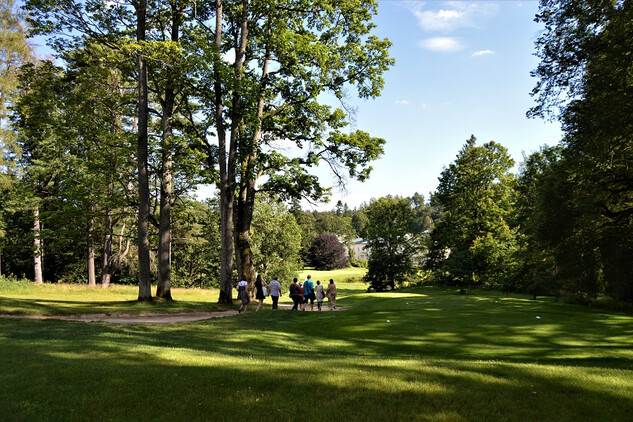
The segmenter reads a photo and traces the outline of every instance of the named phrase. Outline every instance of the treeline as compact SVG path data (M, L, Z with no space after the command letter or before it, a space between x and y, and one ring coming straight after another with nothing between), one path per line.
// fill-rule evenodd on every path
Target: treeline
M385 141L360 130L348 130L351 120L345 104L352 95L369 100L379 95L384 83L382 75L394 62L387 53L391 43L375 35L376 1L347 3L336 0L323 1L307 7L305 1L231 0L191 2L177 0L104 2L100 0L26 0L21 11L11 0L2 0L3 18L14 23L3 40L20 40L25 46L26 32L43 37L56 54L56 61L33 60L22 51L0 56L7 78L0 80L3 121L1 187L4 232L0 232L0 246L18 274L32 273L14 263L11 245L28 228L33 235L24 237L34 257L32 276L38 282L66 277L72 267L87 267L87 283L95 285L100 274L104 286L115 277L137 277L140 300L152 300L151 282L157 281L156 297L171 299L170 286L179 276L173 266L190 233L183 229L206 217L196 231L208 237L201 241L219 255L219 302L230 303L234 279L254 280L256 245L253 236L257 201L269 197L288 202L303 198L319 202L330 194L311 171L322 163L331 168L338 183L343 184L349 179L365 180L371 172L371 162L382 155ZM217 208L194 203L186 195L202 183L217 187ZM219 223L219 245L204 231ZM323 98L336 99L340 106L323 103ZM85 252L87 265L75 259Z
M454 162L443 170L438 188L431 198L431 204L441 208L444 216L428 237L425 266L432 282L469 286L487 286L512 291L525 291L534 295L571 293L584 302L592 302L601 297L633 302L633 83L630 58L633 54L633 1L548 1L542 0L537 19L545 28L536 43L540 64L534 72L538 82L532 93L537 103L529 112L530 116L561 120L564 137L559 145L542 148L526 157L516 175L509 173L514 163L503 146L493 141L477 146L474 137L467 141Z
M604 198L610 191L603 191L595 179L598 175L593 171L581 172L572 148L568 143L553 147L544 147L525 158L516 175L510 172L514 163L503 146L494 142L477 145L473 136L465 145L454 162L442 172L439 185L430 202L441 209L444 217L429 234L424 268L429 271L430 282L470 287L480 286L540 295L558 295L572 293L588 303L605 295L624 301L633 301L633 267L630 260L632 227L630 219L617 217L605 207Z
M588 302L603 296L633 302L633 80L631 73L633 5L631 1L542 1L537 19L546 27L535 44L541 63L533 74L539 79L533 92L536 102L530 116L560 119L565 134L561 144L528 154L515 175L511 171L515 163L501 144L490 141L479 146L473 136L440 175L438 186L427 204L422 196L378 198L354 211L339 203L331 213L303 212L297 204L301 197L318 202L330 193L309 170L326 162L340 182L349 177L365 181L371 170L370 163L382 154L384 141L361 131L349 133L347 111L317 102L327 92L344 101L350 83L364 99L380 95L383 73L393 62L388 56L389 42L370 35L375 2L343 3L332 0L306 11L291 0L285 8L270 7L271 1L219 1L196 4L174 2L105 4L101 2L27 2L32 24L39 33L49 35L65 65L33 61L25 43L23 20L13 12L0 15L15 40L2 68L0 195L0 270L36 280L139 283L139 300L151 299L150 282L157 281L157 296L169 298L170 284L203 286L218 282L221 301L230 301L232 282L252 278L255 271L288 277L334 241L317 238L331 232L345 243L356 237L366 238L371 251L367 279L372 290L392 289L410 280L465 286L485 286L540 295L570 293ZM187 195L201 183L217 186L218 201L202 203ZM12 2L5 0L5 10L14 11Z

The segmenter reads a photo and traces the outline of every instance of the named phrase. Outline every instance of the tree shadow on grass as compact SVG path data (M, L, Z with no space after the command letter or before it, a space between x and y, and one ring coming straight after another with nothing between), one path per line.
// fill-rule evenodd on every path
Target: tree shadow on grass
M188 311L213 311L226 309L227 308L214 302L196 301L173 301L155 300L151 302L141 302L137 300L115 301L91 301L48 299L24 299L0 297L0 314L19 315L40 315L44 316L69 315L77 315L95 313L113 313L136 314L147 312L162 312L166 313Z
M140 325L118 326L109 324L56 321L0 320L0 405L18 420L41 419L84 419L147 420L151 419L228 420L320 420L333 418L347 420L629 420L633 410L632 318L542 302L439 295L418 295L365 301L339 313L316 313L267 310L218 320L163 326ZM307 411L303 399L307 398L315 405Z
M203 351L214 350L220 353L235 353L246 347L258 354L271 353L281 356L308 351L312 353L337 356L351 355L458 359L465 360L499 360L509 362L535 362L554 365L599 366L627 369L633 369L633 319L543 302L516 300L486 300L480 297L412 295L387 299L370 300L351 306L348 311L341 313L309 313L267 310L218 321L206 321L195 324L180 324L160 329L168 335L145 337L156 330L144 326L116 328L116 332L123 332L135 341L162 347L180 347L183 338L189 338L187 346ZM191 337L191 332L199 332L205 335ZM113 327L105 327L104 331L111 331Z
M0 321L0 403L7 420L196 420L317 421L327 419L342 420L427 421L446 420L527 421L628 420L633 409L631 393L633 383L630 371L595 368L588 370L539 365L516 361L504 362L481 361L422 354L390 356L388 347L379 355L370 350L373 346L351 337L348 344L324 341L325 333L284 332L282 323L314 323L315 319L289 312L270 313L249 318L230 318L220 321L172 326L118 326L57 321ZM255 325L265 315L266 326L277 320L277 326L266 329Z

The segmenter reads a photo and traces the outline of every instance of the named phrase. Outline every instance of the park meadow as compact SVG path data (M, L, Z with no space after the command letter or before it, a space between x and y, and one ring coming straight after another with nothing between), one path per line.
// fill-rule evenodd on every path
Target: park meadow
M463 295L456 289L420 286L382 293L367 293L364 283L338 283L340 312L302 312L271 309L268 298L262 311L192 322L168 324L119 324L61 320L42 316L94 313L159 313L237 309L217 304L217 290L175 289L175 301L136 302L134 287L117 286L108 290L75 285L36 285L26 282L0 283L0 314L13 314L11 318L0 318L0 420L163 420L230 421L354 420L383 421L628 421L633 413L633 319L630 315L491 291L473 291ZM15 318L29 315L41 318Z

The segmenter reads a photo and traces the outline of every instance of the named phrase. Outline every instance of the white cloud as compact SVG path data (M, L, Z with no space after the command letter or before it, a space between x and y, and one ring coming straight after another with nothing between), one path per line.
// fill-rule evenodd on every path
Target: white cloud
M397 105L409 105L411 104L409 100L396 100L395 103Z
M452 1L448 1L442 2L439 9L432 9L426 6L425 2L409 1L404 3L411 13L417 18L419 26L426 31L436 31L449 32L459 28L468 27L475 28L479 27L481 21L497 13L499 6L493 2L481 1L476 2ZM434 7L437 3L434 2L430 4Z
M450 37L434 37L420 41L419 45L423 48L431 51L438 52L453 52L458 51L463 49L464 47L459 39Z
M490 55L494 54L494 51L487 49L486 50L482 50L474 52L471 56L472 57L477 57L481 56Z

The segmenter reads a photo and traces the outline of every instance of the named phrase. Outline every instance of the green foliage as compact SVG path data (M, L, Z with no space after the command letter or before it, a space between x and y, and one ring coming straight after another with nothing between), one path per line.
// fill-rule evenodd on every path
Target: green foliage
M174 209L172 229L173 233L173 265L172 284L176 287L218 287L220 266L218 250L220 246L219 219L219 210L217 206L186 198L182 198Z
M5 238L7 221L3 218L3 213L8 212L9 192L16 181L16 159L20 152L16 143L15 134L9 126L10 109L18 92L18 74L21 66L32 59L32 48L27 42L26 27L23 14L13 0L1 0L0 5L0 259Z
M354 229L358 237L365 238L365 230L368 223L368 218L366 214L363 209L354 211L352 216L352 220L351 222Z
M326 271L348 267L348 259L347 248L341 242L337 236L331 233L322 233L315 239L310 249L308 257L308 263L317 269Z
M309 251L318 235L325 233L331 233L336 235L343 239L345 243L349 243L359 235L356 226L363 227L367 219L363 211L355 211L345 210L346 205L339 203L334 211L316 212L310 212L301 210L297 205L292 212L301 230L302 245L300 253L304 261L308 262ZM355 217L357 221L355 225L354 221Z
M4 210L2 218L6 225L4 238L0 239L2 248L0 252L2 253L2 275L33 279L33 232L32 212L16 211L11 212ZM13 199L6 196L4 198L9 200L5 204Z
M630 170L632 137L631 122L633 86L630 66L633 6L630 1L618 2L605 0L595 2L573 1L542 1L539 20L547 24L537 44L542 61L535 73L539 81L534 93L538 95L538 105L532 111L533 115L550 116L557 110L566 136L556 156L551 151L541 150L542 156L532 155L527 163L521 189L530 196L521 207L522 230L526 236L522 251L526 268L537 286L549 283L550 290L560 289L593 301L606 292L618 300L633 301L633 266L628 258L633 251L630 240L633 233L633 193Z
M102 236L114 228L102 226L104 214L117 210L113 224L124 227L131 214L127 204L131 201L132 179L134 175L131 135L124 128L132 122L127 118L131 93L116 63L121 63L121 57L96 45L89 45L84 49L69 52L66 57L68 65L66 69L62 69L47 61L32 65L25 65L20 76L22 89L15 107L14 125L22 152L20 163L23 169L21 189L14 194L23 202L17 210L29 210L37 203L44 228L43 233L46 259L44 269L48 281L82 282L86 280L88 236L93 244L101 243Z
M368 218L368 223L366 227L367 247L370 251L368 265L368 271L364 279L369 283L369 290L378 291L393 289L407 281L417 274L417 269L414 260L416 256L420 251L419 236L415 214L411 206L411 202L408 198L392 197L388 196L371 201L365 211Z
M536 54L541 60L532 75L538 78L537 83L532 93L538 104L530 109L527 116L540 117L556 117L561 115L572 100L582 97L587 65L599 52L600 48L596 45L603 29L619 5L628 3L614 0L541 0L535 21L542 24L544 28L536 42Z
M331 233L339 236L347 242L351 241L357 235L352 224L352 216L338 215L334 212L330 211L328 212L322 212L316 213L315 228L318 234L327 233Z
M420 233L428 233L434 228L436 223L442 218L441 208L437 206L433 206L427 203L423 195L416 192L410 199L412 204L412 207L416 215L417 227L417 231Z
M31 283L25 279L19 279L12 275L0 275L0 291L5 292L19 291L23 291L27 289Z
M481 146L476 146L476 140L473 135L463 147L452 164L442 172L439 185L431 200L431 205L442 209L443 217L436 225L429 238L429 249L427 267L435 272L436 278L448 283L500 286L512 271L512 256L516 248L516 233L510 226L513 209L513 197L514 179L510 171L514 163L504 147L492 141Z
M316 218L312 212L302 211L298 205L291 210L301 232L301 243L300 256L305 260L308 255L309 248L318 234L316 226Z
M351 86L362 99L378 97L384 83L382 75L395 62L387 54L391 43L374 35L373 17L377 12L377 1L356 2L324 1L307 7L303 0L289 1L279 5L264 1L223 1L220 45L215 45L214 23L217 3L104 3L100 1L48 0L29 0L24 3L34 34L43 35L69 65L69 70L51 69L51 92L29 106L38 113L41 132L24 133L25 138L43 137L32 151L38 153L51 142L51 154L42 169L53 182L59 182L59 190L52 193L57 198L71 199L77 209L93 203L92 217L113 209L127 213L132 210L119 202L108 203L109 198L119 199L124 180L95 177L109 169L127 168L128 163L94 159L106 151L124 151L118 145L133 146L134 126L143 122L132 119L136 112L134 97L139 75L133 63L140 56L147 64L150 91L149 152L150 178L157 197L166 197L166 176L173 175L175 190L168 203L202 180L213 177L217 165L229 170L231 198L240 196L235 214L237 231L248 232L254 219L255 186L261 192L272 192L282 199L307 197L317 201L330 193L310 171L321 164L330 165L341 185L348 177L365 181L371 170L370 163L383 153L384 140L362 131L346 131L350 118L345 110L320 103L328 93L344 102ZM134 40L139 7L147 6L145 40ZM69 139L72 149L67 169L59 156L59 139ZM225 154L208 140L214 135L221 139L230 132L230 145ZM297 147L290 157L280 153L280 139ZM91 225L92 220L86 217L77 230L92 231L95 236L102 234ZM144 195L127 195L128 203L147 203ZM280 270L290 274L294 265L285 260ZM134 154L122 152L116 157L134 159ZM106 86L114 87L120 98L107 91ZM120 189L115 193L105 190L114 184ZM125 179L136 172L120 171ZM344 235L353 238L354 232L346 228ZM245 55L237 47L243 38ZM312 236L304 236L305 248ZM219 117L213 113L222 104ZM36 171L34 160L27 165ZM191 277L178 275L180 282ZM233 64L228 56L236 52ZM21 126L25 132L31 123Z
M278 276L281 283L287 287L296 275L301 266L300 252L302 237L301 230L294 217L283 204L272 198L266 198L257 202L253 217L252 232L252 240L255 270L260 272L267 281L271 280L273 276Z

